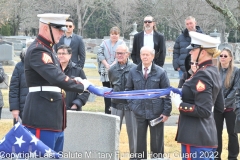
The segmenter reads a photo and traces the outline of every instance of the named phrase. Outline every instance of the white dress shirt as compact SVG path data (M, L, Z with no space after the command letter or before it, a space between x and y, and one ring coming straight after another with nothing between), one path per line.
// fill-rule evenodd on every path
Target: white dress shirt
M154 49L153 35L153 30L152 32L148 34L145 32L144 33L144 45L142 46L149 46Z

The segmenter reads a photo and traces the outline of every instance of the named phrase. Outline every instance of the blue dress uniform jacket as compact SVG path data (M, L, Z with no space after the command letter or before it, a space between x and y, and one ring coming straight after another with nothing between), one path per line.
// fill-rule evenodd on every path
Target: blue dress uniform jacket
M141 63L137 66L135 66L130 70L127 83L126 86L126 90L136 90L155 89L159 89L168 88L170 85L169 79L168 79L166 71L161 67L157 66L156 64L152 63L152 67L147 79L144 78L142 70L142 63ZM151 119L149 120L154 119L158 117L162 114L166 116L170 116L170 113L172 109L171 102L172 101L168 98L161 98L157 99L153 99L135 100L129 100L129 107L134 113L136 117L136 118Z
M181 103L179 108L180 114L176 139L180 143L193 146L209 147L214 148L218 147L217 132L213 114L213 107L215 105L214 112L218 112L222 113L224 110L224 100L222 92L222 84L221 80L220 75L217 68L212 65L212 60L208 60L199 65L199 69L197 71L193 76L186 80L183 85L182 92L182 98L183 102Z
M25 73L27 85L28 87L41 86L56 86L68 91L83 93L84 88L82 84L78 84L72 79L65 75L60 67L59 61L53 51L51 42L45 39L40 35L38 35L34 42L30 45L27 51L25 58ZM48 91L39 91L35 92L30 92L27 96L24 108L22 121L25 126L32 128L36 128L54 131L63 131L66 127L66 107L62 98L62 93L58 92Z

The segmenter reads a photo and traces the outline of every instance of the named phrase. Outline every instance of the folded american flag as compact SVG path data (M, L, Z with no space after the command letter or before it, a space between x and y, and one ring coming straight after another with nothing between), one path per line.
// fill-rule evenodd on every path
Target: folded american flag
M37 158L41 157L50 158L60 158L61 155L57 153L44 144L42 141L37 138L26 128L18 122L14 126L5 136L1 141L0 139L0 159L9 158Z

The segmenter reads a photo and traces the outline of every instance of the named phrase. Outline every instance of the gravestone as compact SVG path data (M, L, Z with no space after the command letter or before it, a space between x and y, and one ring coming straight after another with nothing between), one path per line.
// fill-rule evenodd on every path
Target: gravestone
M168 78L171 79L179 79L179 73L178 72L174 70L172 63L165 63L163 66L164 69L166 70Z
M238 64L240 63L240 43L236 43L235 53L234 58L234 62Z
M94 47L93 53L96 54L97 54L99 49L100 49L100 46L95 46L97 47Z
M87 112L83 111L79 112L73 111L67 111L67 127L65 131L64 130L65 137L63 153L78 153L72 158L77 160L81 159L85 160L90 159L115 160L119 159L118 154L119 156L119 145L120 123L120 118L117 116L100 113L92 112Z
M15 62L13 60L14 56L14 52L13 48L14 50L13 46L12 46L8 44L1 44L0 47L0 51L1 55L0 58L0 62L2 62L4 64L15 65Z

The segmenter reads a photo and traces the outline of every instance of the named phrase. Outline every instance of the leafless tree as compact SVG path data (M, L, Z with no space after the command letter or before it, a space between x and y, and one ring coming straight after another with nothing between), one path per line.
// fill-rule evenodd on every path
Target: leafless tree
M229 0L219 1L209 0L205 0L211 7L226 17L235 29L236 28L239 32L240 30L240 23L238 21L240 5L240 0Z

